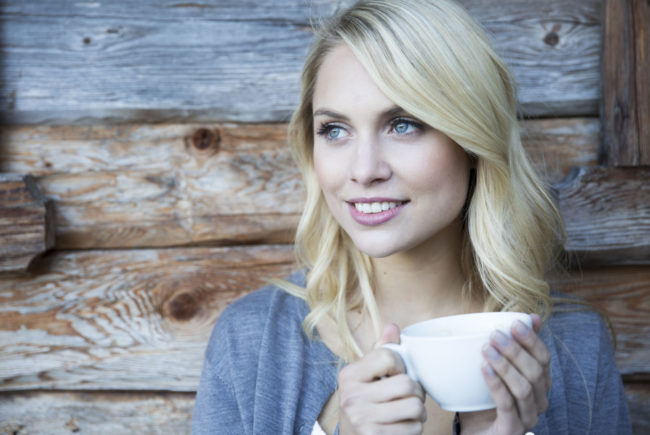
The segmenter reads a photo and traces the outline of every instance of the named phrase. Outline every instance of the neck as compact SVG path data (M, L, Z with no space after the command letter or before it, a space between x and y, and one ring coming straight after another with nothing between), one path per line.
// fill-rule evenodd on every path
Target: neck
M463 298L462 291L466 279L461 269L461 230L451 233L452 235L427 242L413 249L384 258L373 259L375 294L382 322L393 322L402 328L417 322L431 318L482 310L482 301Z

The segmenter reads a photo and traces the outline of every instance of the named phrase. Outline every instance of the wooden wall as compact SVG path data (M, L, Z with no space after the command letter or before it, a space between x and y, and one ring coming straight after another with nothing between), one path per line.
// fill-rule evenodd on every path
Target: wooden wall
M323 0L209 0L198 2L124 0L109 2L26 1L8 0L0 3L0 117L0 193L0 433L188 433L205 344L215 320L226 304L263 284L270 277L287 275L292 269L291 239L302 203L302 186L286 146L286 122L298 98L299 69L311 37L310 24L351 1ZM640 0L462 0L474 16L494 35L495 44L518 78L525 147L548 181L555 185L568 230L567 251L573 260L569 271L549 277L556 287L589 300L609 314L618 338L617 356L637 433L650 431L650 209L650 140L648 136L648 77L650 5ZM33 180L43 195L33 193Z

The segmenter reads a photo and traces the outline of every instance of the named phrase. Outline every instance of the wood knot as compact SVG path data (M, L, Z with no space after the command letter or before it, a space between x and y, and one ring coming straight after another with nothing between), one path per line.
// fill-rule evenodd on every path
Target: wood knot
M168 310L171 317L177 320L184 321L188 320L194 317L199 310L199 301L190 293L185 292L174 296L168 304Z
M185 138L186 147L190 148L203 154L211 155L217 152L220 147L222 137L221 130L218 128L213 129L203 128L197 128L190 136Z
M544 42L548 45L552 47L555 47L559 42L559 35L554 31L549 31L544 38Z

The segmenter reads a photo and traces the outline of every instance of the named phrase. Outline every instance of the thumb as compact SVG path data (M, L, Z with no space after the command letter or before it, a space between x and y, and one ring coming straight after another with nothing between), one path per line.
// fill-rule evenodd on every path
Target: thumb
M390 343L399 344L400 342L400 328L394 323L390 323L385 325L379 339L375 347L379 347L384 344Z

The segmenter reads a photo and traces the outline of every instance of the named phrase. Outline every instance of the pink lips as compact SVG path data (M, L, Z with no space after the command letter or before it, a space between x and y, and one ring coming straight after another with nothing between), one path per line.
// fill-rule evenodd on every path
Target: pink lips
M356 222L362 225L370 226L374 226L382 224L390 220L396 216L401 212L408 202L407 201L385 198L357 198L347 201L351 215ZM357 210L354 204L357 203L372 203L375 202L389 202L402 203L396 207L376 213L363 213Z

